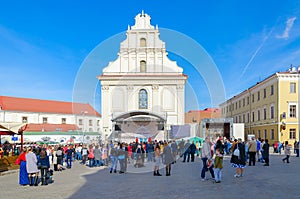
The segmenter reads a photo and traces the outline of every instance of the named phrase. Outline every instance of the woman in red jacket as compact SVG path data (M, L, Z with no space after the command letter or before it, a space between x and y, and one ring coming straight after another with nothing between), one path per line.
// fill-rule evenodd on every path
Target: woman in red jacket
M25 185L29 185L28 172L27 174L26 163L26 148L24 148L22 153L20 155L17 160L17 164L21 165L20 166L19 175L19 184L25 186Z

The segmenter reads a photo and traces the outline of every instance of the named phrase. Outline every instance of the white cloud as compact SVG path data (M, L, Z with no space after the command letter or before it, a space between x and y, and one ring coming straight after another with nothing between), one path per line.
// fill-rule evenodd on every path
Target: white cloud
M289 37L289 33L294 24L294 22L297 18L295 17L291 17L293 18L288 18L286 22L286 26L284 31L282 35L277 35L276 37L280 39L288 39Z

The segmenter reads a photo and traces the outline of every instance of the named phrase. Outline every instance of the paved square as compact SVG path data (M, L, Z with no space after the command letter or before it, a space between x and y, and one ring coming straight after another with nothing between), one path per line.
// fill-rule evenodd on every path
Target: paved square
M10 199L19 198L39 198L43 199L52 198L58 199L65 198L77 199L82 198L141 198L145 199L164 198L231 198L253 198L257 199L278 198L300 198L300 159L293 156L290 164L282 162L283 155L270 155L270 167L264 167L262 163L257 162L256 166L246 167L244 176L240 178L234 178L234 169L230 167L229 157L226 157L223 164L224 168L222 172L222 182L218 184L214 184L212 180L200 181L200 173L202 166L201 160L197 157L195 162L183 163L178 160L176 164L172 165L171 176L165 176L165 170L161 168L160 173L164 176L153 176L152 168L148 164L143 168L134 168L137 170L142 169L149 172L119 174L115 173L110 174L108 169L98 168L89 168L75 162L72 169L54 173L54 183L47 186L29 187L31 186L20 186L18 183L18 172L0 176L0 198L6 198ZM211 178L210 173L206 172L207 177Z

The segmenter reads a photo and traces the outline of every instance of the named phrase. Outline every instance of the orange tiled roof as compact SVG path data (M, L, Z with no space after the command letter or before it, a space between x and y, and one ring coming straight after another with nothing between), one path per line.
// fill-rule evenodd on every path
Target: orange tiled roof
M74 124L27 124L27 126L24 132L52 132L54 131L67 132L71 130L74 131L80 129Z
M4 96L0 96L0 109L5 110L13 111L34 112L50 113L71 114L75 114L79 115L84 113L85 115L96 116L101 116L91 105L82 103L69 102L57 101L49 100L45 100L26 98L21 98Z
M203 110L192 110L188 111L188 113L197 112L201 112L199 113L204 112L213 112L217 113L221 111L219 108L206 108Z

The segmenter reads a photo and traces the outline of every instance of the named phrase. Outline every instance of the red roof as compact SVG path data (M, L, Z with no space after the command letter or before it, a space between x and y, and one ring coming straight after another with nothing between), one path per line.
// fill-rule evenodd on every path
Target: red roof
M78 115L83 114L93 116L101 116L91 105L82 103L70 102L57 101L49 100L45 100L26 98L21 98L4 96L0 96L0 110L18 111L29 112L53 113L68 114L76 114Z
M199 113L204 112L212 112L217 113L221 111L219 108L206 108L203 110L192 110L188 111L188 113L197 112L201 112Z
M67 132L71 130L74 131L80 129L74 124L27 124L27 126L24 132L51 132L56 131L63 132Z

